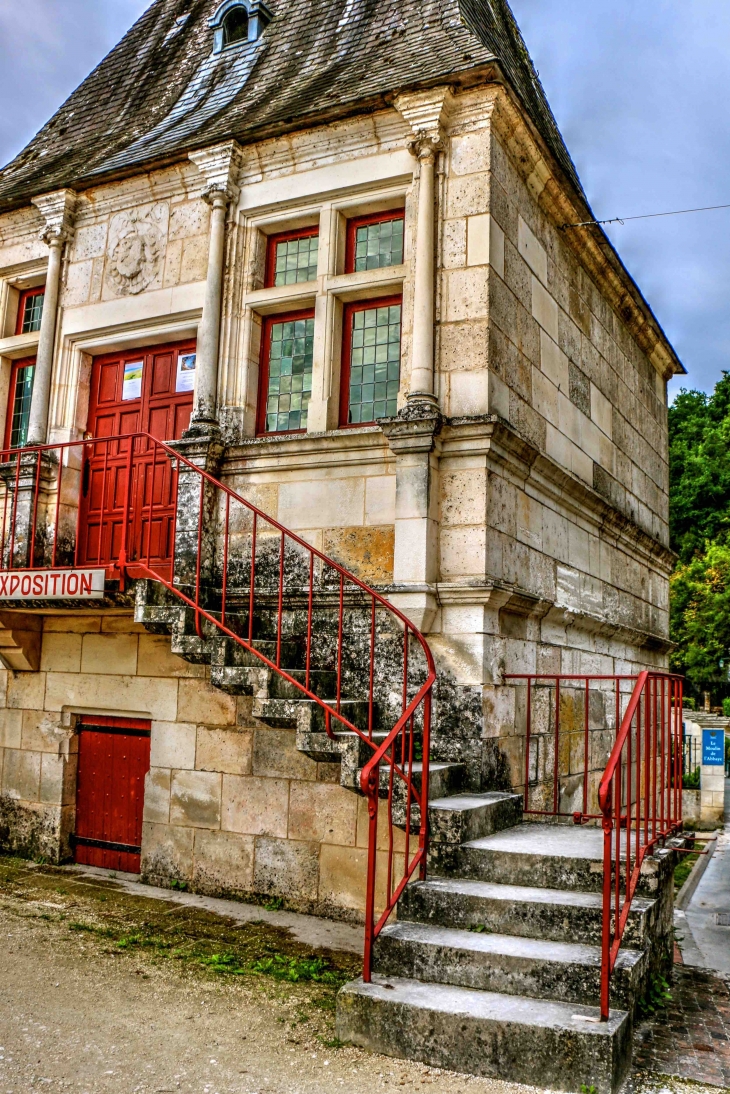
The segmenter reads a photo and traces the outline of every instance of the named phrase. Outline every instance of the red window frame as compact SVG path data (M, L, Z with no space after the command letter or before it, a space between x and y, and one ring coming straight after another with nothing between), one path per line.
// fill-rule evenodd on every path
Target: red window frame
M348 219L347 224L345 274L355 273L355 266L356 233L358 228L372 224L400 219L405 221L405 207L400 207L383 212L355 217Z
M5 428L4 441L4 448L6 452L11 451L10 445L18 374L21 369L30 366L35 366L36 362L36 357L31 357L12 361L7 404Z
M298 320L311 319L315 318L315 309L311 308L288 313L268 315L264 318L259 369L259 377L257 403L256 432L258 436L287 436L304 434L308 431L304 429L270 432L266 428L271 338L271 329L276 324Z
M15 334L18 335L22 334L22 330L24 314L26 302L29 298L36 296L45 296L45 286L41 286L21 291L19 296L18 311Z
M356 312L403 304L403 294L397 294L386 297L371 299L349 303L345 305L343 317L343 336L342 355L340 375L340 397L339 428L344 429L348 428L352 429L373 424L376 422L352 423L348 422L352 345L353 317ZM402 351L402 313L401 315L401 353Z
M302 228L268 236L264 285L267 289L275 287L276 264L276 249L278 244L297 239L319 236L320 232L319 224L308 228Z

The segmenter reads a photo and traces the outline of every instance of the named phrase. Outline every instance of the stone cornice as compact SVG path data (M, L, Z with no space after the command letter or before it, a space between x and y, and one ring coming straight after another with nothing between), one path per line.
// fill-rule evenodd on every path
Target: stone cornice
M71 239L74 233L74 216L78 199L76 192L66 189L46 194L37 196L32 199L32 203L39 211L44 220L44 225L39 234L40 238L50 245L53 241L57 241L61 244Z
M559 509L571 511L577 518L592 525L603 538L607 538L669 574L677 561L675 553L610 504L596 491L574 475L564 469L525 438L507 422L494 414L475 417L450 419L444 428L441 439L441 453L443 457L482 454L490 463L501 467L516 478L525 489L531 488L539 497L548 499Z

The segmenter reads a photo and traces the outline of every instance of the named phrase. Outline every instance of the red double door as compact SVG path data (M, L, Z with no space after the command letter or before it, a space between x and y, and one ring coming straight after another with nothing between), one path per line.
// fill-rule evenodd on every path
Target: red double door
M150 768L150 721L97 716L83 716L80 721L75 834L73 838L76 863L135 873L139 872L140 866L145 778Z
M92 369L88 431L95 440L113 437L131 438L87 447L82 474L79 531L79 565L114 565L124 547L127 562L144 560L168 577L173 548L175 501L171 461L144 438L130 436L144 432L161 441L179 440L190 421L193 402L192 384L195 365L195 343L185 342L94 358Z

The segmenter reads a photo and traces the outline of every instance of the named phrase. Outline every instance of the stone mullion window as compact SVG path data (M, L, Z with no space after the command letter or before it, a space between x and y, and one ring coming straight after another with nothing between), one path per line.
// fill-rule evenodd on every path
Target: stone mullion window
M340 427L371 424L381 418L397 415L400 381L402 309L402 296L346 305L345 309L341 385Z
M401 210L353 218L348 221L345 273L363 272L402 264L404 255L404 214Z
M279 287L316 280L318 268L319 228L313 228L271 236L268 241L265 283L266 287Z
M45 290L41 288L27 290L21 293L19 301L18 316L16 334L36 333L40 330L43 309Z
M311 398L314 337L314 310L309 310L288 315L268 317L264 323L260 369L257 432L263 434L304 432L307 428L309 402Z
M5 449L13 449L23 447L27 439L33 383L35 370L35 358L13 362L9 388L8 408L6 418Z

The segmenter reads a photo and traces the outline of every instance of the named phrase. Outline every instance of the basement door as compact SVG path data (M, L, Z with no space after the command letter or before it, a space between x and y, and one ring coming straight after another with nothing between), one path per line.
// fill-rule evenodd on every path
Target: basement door
M72 838L77 863L135 873L140 872L140 862L145 778L150 766L150 721L85 715L80 721L75 834Z
M82 474L79 532L80 563L87 565L114 565L126 538L126 555L130 562L143 558L168 578L173 550L175 504L172 468L169 459L160 457L143 437L132 441L121 441L108 445L88 446ZM183 342L94 358L92 367L88 431L93 438L120 437L147 432L160 441L178 440L189 424L192 410L195 369L195 343Z

